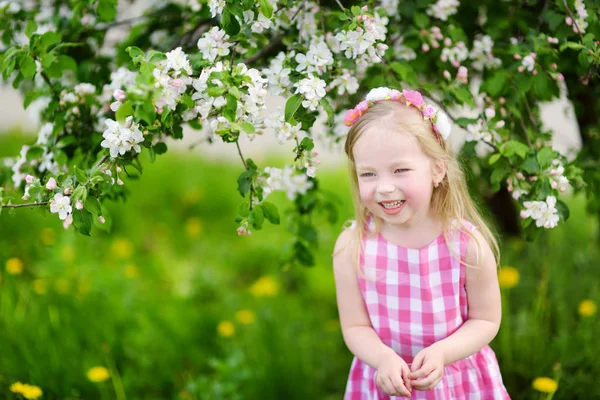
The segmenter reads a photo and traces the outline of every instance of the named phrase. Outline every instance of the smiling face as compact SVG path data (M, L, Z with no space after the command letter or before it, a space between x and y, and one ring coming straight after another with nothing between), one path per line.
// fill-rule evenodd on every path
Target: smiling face
M379 123L373 123L368 126L356 142L353 148L353 152L361 201L368 210L383 221L397 227L409 228L430 218L430 205L434 181L438 181L434 173L433 162L422 150L418 140L414 135L404 132L393 124Z

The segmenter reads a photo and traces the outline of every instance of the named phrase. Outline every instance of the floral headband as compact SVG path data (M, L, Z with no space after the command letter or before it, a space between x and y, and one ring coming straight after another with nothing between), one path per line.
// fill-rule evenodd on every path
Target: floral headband
M425 103L420 92L413 90L405 90L401 91L385 87L373 88L367 95L366 98L353 109L347 111L343 122L349 127L359 120L362 115L371 107L376 103L388 100L404 103L408 106L412 106L420 111L424 119L432 121L432 127L438 141L441 146L441 139L445 140L449 137L451 130L451 124L447 115L430 104Z

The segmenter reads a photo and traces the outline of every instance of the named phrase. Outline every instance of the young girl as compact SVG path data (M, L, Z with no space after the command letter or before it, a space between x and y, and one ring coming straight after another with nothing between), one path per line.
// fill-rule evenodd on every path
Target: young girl
M390 399L396 396L420 399L509 399L501 377L495 354L488 345L498 331L501 318L501 303L496 271L497 243L469 197L464 175L446 140L451 128L447 116L424 100L418 91L377 88L370 91L365 100L346 114L346 124L351 125L345 146L349 161L357 220L339 236L334 253L334 268L338 306L344 339L354 358L346 388L345 400Z

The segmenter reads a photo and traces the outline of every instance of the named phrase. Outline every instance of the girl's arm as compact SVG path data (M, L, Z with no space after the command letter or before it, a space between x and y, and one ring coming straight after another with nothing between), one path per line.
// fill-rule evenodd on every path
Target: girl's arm
M362 361L377 370L385 358L397 354L382 342L372 326L358 285L356 264L357 260L352 244L352 236L356 234L353 229L349 228L342 232L336 243L333 259L333 264L336 287L337 302L343 336L346 344L350 351Z
M466 260L469 265L475 265L479 268L466 267L466 287L468 307L468 319L458 330L448 337L436 343L432 347L441 352L445 365L467 357L475 353L491 342L498 332L501 319L501 300L495 258L489 246L478 230L473 232L474 236L469 242L466 256Z

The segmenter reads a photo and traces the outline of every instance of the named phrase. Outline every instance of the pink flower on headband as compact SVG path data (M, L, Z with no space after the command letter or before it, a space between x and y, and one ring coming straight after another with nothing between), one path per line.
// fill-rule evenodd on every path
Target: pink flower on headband
M368 110L369 106L369 104L367 100L362 100L355 108L356 110L360 112L361 115Z
M389 95L391 98L391 100L396 100L401 98L402 94L399 90L393 89L392 89L389 94Z
M403 94L406 101L412 105L419 107L420 106L424 104L424 102L422 96L418 91L412 90L403 90Z
M436 111L435 107L431 105L427 105L423 111L422 112L423 116L430 119L435 115Z
M355 109L351 109L346 112L346 113L344 120L345 125L350 126L354 124L360 117L360 113Z

